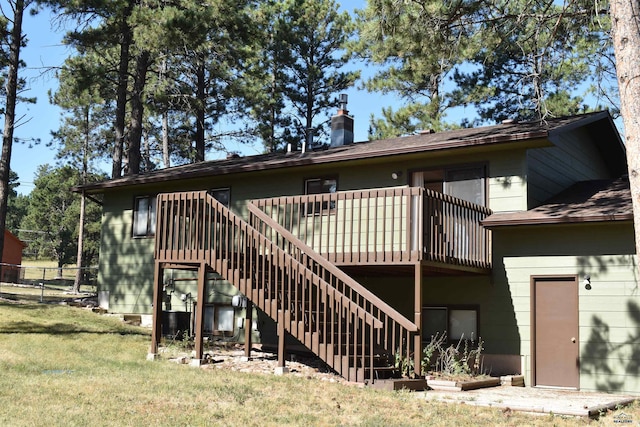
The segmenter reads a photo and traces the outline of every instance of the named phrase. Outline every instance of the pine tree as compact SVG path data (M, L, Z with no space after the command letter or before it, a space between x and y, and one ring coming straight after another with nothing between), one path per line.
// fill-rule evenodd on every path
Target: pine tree
M74 261L77 255L78 220L80 205L80 195L71 192L71 188L80 184L80 171L68 166L54 168L47 165L39 166L36 178L34 182L35 186L30 195L31 201L28 212L21 224L21 228L42 231L31 245L38 248L40 254L51 256L57 261L58 269ZM96 260L99 237L99 226L101 218L101 207L96 204L88 204L86 219L88 224L92 224L87 229L84 256L84 266ZM90 176L88 181L94 181L100 177Z
M294 135L298 136L298 141L309 141L316 136L320 138L316 143L322 142L325 126L329 120L331 109L337 105L337 94L354 85L360 74L358 71L342 71L343 67L349 62L350 56L343 51L355 28L348 12L338 13L338 5L332 0L289 0L286 4L285 18L288 22L287 44L290 48L293 61L287 69L289 76L287 84L287 97L295 111L294 120Z
M25 43L22 32L23 13L29 8L32 2L28 0L16 0L7 2L13 16L3 15L2 23L5 27L2 32L2 61L0 65L6 68L6 79L4 86L4 121L3 140L0 161L0 259L2 259L4 248L4 241L9 195L11 191L10 184L10 166L14 131L16 124L16 106L18 99L18 89L24 83L19 77L19 68L23 65L20 59L20 52ZM12 28L8 31L6 27L9 22Z
M405 105L397 110L385 109L383 120L372 120L370 134L380 137L390 137L410 133L419 129L442 129L446 111L453 106L444 86L455 68L464 62L474 48L471 42L477 30L478 9L483 2L464 0L449 2L438 0L421 0L410 2L383 0L369 0L367 8L358 13L359 40L351 46L366 62L382 68L364 84L368 90L395 94L405 101Z
M395 93L408 103L397 111L385 110L383 120L372 121L372 131L376 136L409 133L421 128L438 130L446 126L446 113L455 107L472 106L477 113L465 118L457 125L466 125L498 121L506 118L542 120L547 117L572 114L600 106L598 89L610 57L607 42L607 19L597 12L592 2L581 0L561 4L550 0L498 0L445 2L440 0L420 0L409 2L382 0L369 0L367 8L359 14L360 41L352 47L366 60L383 68L366 85L371 90Z
M603 109L602 105L586 99L595 89L584 82L596 82L590 77L596 73L594 58L607 61L611 52L608 31L610 20L598 14L593 2L583 0L560 3L549 0L543 1L521 0L487 1L479 11L480 15L478 33L473 39L474 49L465 66L456 69L453 78L457 86L453 93L454 102L458 105L474 105L480 118L474 123L494 123L509 118L529 120L543 120L549 117L577 114L594 108Z
M250 116L256 123L255 132L262 140L266 152L274 152L289 144L294 142L290 127L292 123L292 117L285 111L287 104L287 86L291 77L286 71L293 61L292 53L287 43L287 35L290 31L288 27L288 22L285 18L285 3L277 0L264 1L255 12L254 19L257 31L263 37L256 37L255 53L249 57L246 75L246 87L247 95L245 99Z
M78 85L78 80L71 78L63 78L59 89L52 98L52 102L64 109L66 113L59 130L53 132L53 140L59 144L58 158L68 160L69 165L79 165L79 184L88 184L93 162L100 157L100 152L105 150L104 141L109 132L105 130L103 101L96 92L95 88L89 89L83 84ZM83 192L79 202L76 263L77 269L72 291L79 292L83 275L84 261L89 257L85 257L85 229L87 213L86 199ZM69 70L63 69L63 75Z

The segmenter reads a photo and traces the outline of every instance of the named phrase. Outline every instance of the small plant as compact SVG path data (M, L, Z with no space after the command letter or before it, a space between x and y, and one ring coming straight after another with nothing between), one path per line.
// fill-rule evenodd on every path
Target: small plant
M431 370L435 368L435 362L437 357L442 351L443 344L446 340L446 334L444 333L441 334L437 333L434 335L432 335L429 342L423 350L422 367L421 365L423 371L427 371Z
M402 356L402 354L399 349L395 354L394 367L404 373L410 372L414 367L414 362L412 357L406 357Z
M424 349L423 353L422 366L424 371L431 371L437 374L450 377L469 376L476 376L481 374L481 355L483 348L483 342L480 338L476 344L471 340L465 340L463 335L456 345L445 346L447 334L446 332L431 337L430 341Z

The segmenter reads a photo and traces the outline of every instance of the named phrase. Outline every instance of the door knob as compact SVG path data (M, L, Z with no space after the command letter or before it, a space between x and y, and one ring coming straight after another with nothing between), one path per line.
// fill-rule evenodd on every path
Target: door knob
M576 338L574 337L572 337L571 340L572 343L575 343L576 342Z

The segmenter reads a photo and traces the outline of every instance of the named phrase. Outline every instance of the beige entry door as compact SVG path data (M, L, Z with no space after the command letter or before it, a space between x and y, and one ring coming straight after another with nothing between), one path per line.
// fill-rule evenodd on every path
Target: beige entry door
M532 282L532 325L533 385L541 387L579 388L579 363L578 280L574 275L570 277L533 277Z

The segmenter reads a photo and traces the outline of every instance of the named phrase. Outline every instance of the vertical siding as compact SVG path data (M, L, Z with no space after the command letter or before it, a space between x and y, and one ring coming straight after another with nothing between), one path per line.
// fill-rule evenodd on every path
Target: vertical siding
M534 207L578 181L610 178L610 174L602 158L591 137L585 129L579 129L573 132L561 134L553 138L554 147L543 148L530 150L527 155L528 168L527 173L527 179L529 186L529 208Z

